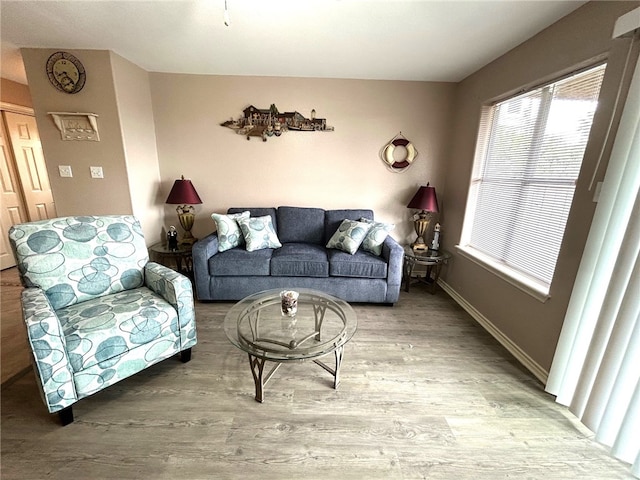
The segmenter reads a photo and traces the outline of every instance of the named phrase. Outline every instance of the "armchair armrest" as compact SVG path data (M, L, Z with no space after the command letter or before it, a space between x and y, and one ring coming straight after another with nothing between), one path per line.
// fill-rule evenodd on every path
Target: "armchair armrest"
M169 268L154 262L148 262L145 267L145 286L164 298L168 302L176 309L178 316L178 321L180 332L180 349L181 351L191 347L197 343L193 294L192 286L190 280L185 276Z
M33 355L34 367L44 402L51 413L57 412L71 405L77 401L78 397L73 380L73 372L67 350L66 340L59 320L45 293L42 289L33 287L22 291L22 308L28 339Z
M215 232L199 240L193 246L192 251L194 282L198 298L202 300L209 298L209 287L210 277L208 264L211 257L218 253L218 236Z

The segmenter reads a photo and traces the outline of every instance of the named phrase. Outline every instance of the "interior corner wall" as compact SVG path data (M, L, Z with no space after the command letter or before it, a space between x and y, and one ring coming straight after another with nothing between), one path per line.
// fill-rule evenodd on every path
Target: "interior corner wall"
M133 213L123 145L122 134L111 64L110 52L98 50L68 50L82 62L86 70L87 78L84 88L76 94L69 94L58 91L49 82L45 69L47 58L58 50L46 49L22 48L21 52L24 62L41 140L47 164L47 168L57 212L61 216L116 214L129 214ZM48 112L80 112L97 114L100 141L62 141L60 133ZM58 169L59 164L72 166L73 178L61 178ZM95 179L90 177L90 166L102 166L104 179Z
M32 108L33 106L30 92L28 86L14 81L2 78L0 80L0 101L11 104Z
M640 2L595 2L588 3L461 82L458 86L454 125L455 139L450 152L444 199L447 206L443 238L445 248L455 254L441 277L449 291L459 298L505 343L542 372L548 372L550 367L579 264L595 209L594 193L588 186L595 170L600 181L607 163L610 146L605 145L603 163L596 169L598 158L607 139L607 129L612 118L614 129L608 139L614 139L616 122L615 99L619 88L625 84L624 63L631 43L630 39L612 40L613 25L619 16L637 7ZM524 87L533 86L601 58L607 58L608 64L597 111L570 213L548 300L542 303L457 253L455 246L460 241L481 110L483 105L507 93L515 93Z
M122 131L122 138L124 147L127 176L131 199L133 214L140 220L146 241L149 246L162 240L163 212L164 199L160 198L159 188L161 184L154 125L153 110L148 72L111 51L111 59L116 96Z
M285 205L331 209L346 208L368 208L374 210L377 219L397 225L391 236L406 243L415 239L410 211L405 207L419 186L431 182L439 195L444 192L444 181L447 168L445 157L448 148L455 84L445 83L272 77L252 77L151 73L151 82L163 197L167 196L174 180L182 175L191 179L203 202L196 210L195 236L200 238L216 228L210 216L214 212L225 213L228 207L280 206ZM317 116L336 129L329 132L287 132L264 142L258 137L247 138L220 124L230 118L238 119L246 107L268 108L274 103L280 112L297 111L309 118L314 108ZM419 153L412 166L402 173L390 172L381 159L380 150L400 132L412 142ZM165 226L176 225L175 205L165 208Z

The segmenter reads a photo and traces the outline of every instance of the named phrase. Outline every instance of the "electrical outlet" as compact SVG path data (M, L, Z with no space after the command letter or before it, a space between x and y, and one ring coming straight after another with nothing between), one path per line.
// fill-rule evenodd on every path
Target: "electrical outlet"
M104 178L103 174L103 170L101 166L91 166L90 169L91 177L94 178L98 178L100 179Z
M72 171L71 166L65 165L59 165L59 171L60 177L72 177Z

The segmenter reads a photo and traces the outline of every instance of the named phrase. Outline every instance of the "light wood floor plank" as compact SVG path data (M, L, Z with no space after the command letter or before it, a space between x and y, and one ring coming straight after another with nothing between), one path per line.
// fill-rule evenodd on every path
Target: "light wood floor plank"
M199 341L188 364L171 358L74 405L76 421L63 429L44 407L31 372L3 387L1 409L2 479L247 479L463 479L484 480L515 479L628 479L628 467L612 458L564 408L556 404L537 381L441 290L434 296L418 285L410 293L402 292L400 301L394 308L354 304L360 327L346 348L339 389L333 390L331 375L313 363L284 364L266 386L265 403L257 404L247 356L227 342L221 322L231 303L196 304Z

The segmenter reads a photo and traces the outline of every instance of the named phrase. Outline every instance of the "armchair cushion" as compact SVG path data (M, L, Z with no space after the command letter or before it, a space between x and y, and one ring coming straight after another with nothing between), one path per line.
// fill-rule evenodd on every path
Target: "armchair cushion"
M55 310L103 295L111 294L141 286L143 282L142 268L148 261L148 253L140 225L133 216L95 216L68 217L16 225L10 229L10 239L17 256L22 280L26 287L36 286L43 289Z
M164 338L164 350L179 348L177 311L167 301L146 287L142 287L101 298L95 299L61 309L57 313L65 335L70 363L75 373L98 364L105 371L99 375L105 380L112 368L118 369L123 354L160 338ZM162 348L156 347L156 354L162 354Z

